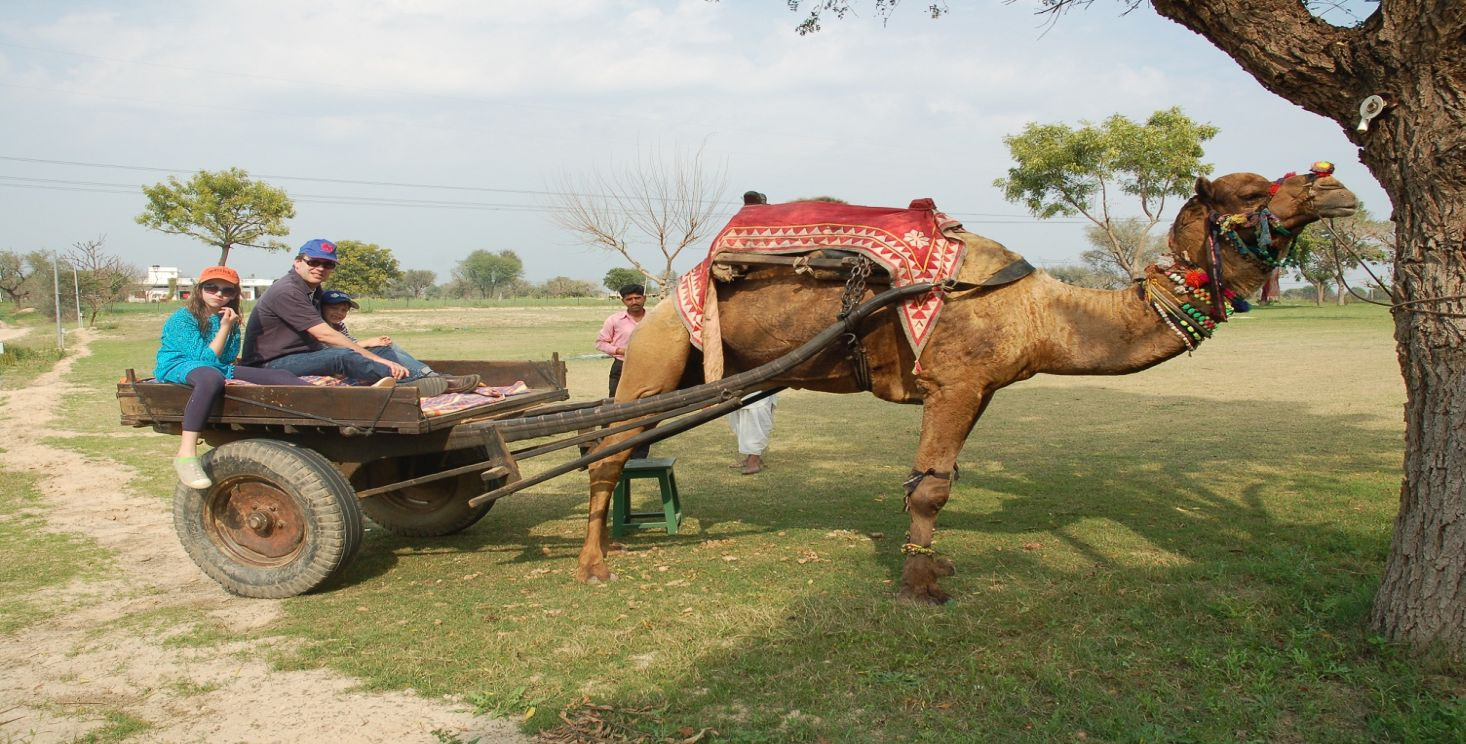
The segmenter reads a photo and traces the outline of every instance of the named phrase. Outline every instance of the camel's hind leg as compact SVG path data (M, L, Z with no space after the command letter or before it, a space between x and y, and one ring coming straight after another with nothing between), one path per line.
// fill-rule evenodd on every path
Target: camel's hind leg
M943 387L927 395L924 405L922 430L906 503L911 520L903 551L907 556L903 567L900 597L912 601L938 604L947 602L950 596L938 586L938 579L955 573L952 561L933 552L931 546L937 515L948 500L956 472L956 459L968 435L992 396L980 387L963 385L955 389Z
M674 303L669 300L652 309L633 334L615 398L618 402L639 399L676 389L690 354L689 336L676 313ZM610 539L607 521L612 493L631 454L627 449L590 465L590 499L586 539L578 560L576 578L581 581L606 580L613 578L605 559ZM605 438L602 448L640 433L643 429L634 429Z

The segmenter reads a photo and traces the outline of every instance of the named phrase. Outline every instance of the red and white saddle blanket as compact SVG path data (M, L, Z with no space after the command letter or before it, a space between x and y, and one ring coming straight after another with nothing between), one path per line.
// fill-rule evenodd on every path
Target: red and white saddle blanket
M726 251L771 254L799 254L821 249L837 249L861 254L889 271L894 288L924 282L939 282L953 276L961 263L966 243L946 233L962 228L960 223L937 211L931 199L916 199L907 209L858 206L821 202L805 202L744 206L714 239L707 258L679 279L675 295L678 311L696 348L703 350L703 322L711 262L715 255ZM919 358L942 309L943 293L934 292L904 301L898 312L906 338Z

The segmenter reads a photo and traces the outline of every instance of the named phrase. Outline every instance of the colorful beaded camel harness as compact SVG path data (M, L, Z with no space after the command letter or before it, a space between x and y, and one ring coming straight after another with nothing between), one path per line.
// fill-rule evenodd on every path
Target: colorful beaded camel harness
M1219 323L1225 322L1232 314L1250 311L1250 304L1225 283L1221 253L1223 243L1229 244L1243 257L1256 261L1272 271L1297 261L1291 250L1298 236L1283 228L1280 220L1263 204L1251 212L1225 215L1212 211L1208 217L1206 259L1209 267L1194 265L1175 253L1162 256L1137 282L1141 299L1151 305L1165 325L1184 342L1189 352L1211 336ZM1308 175L1310 195L1313 182L1334 172L1334 165L1326 160L1313 163ZM1237 230L1256 227L1255 244L1249 244ZM1297 174L1289 173L1273 182L1271 192L1275 194L1284 181ZM1274 245L1276 236L1287 238L1285 243Z

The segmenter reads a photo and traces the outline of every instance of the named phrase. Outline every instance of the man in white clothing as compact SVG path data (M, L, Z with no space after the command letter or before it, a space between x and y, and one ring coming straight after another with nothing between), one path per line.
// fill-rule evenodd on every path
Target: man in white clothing
M773 416L777 396L770 396L729 414L728 421L737 438L741 460L729 466L746 475L756 474L764 469L763 454L768 445L773 427Z

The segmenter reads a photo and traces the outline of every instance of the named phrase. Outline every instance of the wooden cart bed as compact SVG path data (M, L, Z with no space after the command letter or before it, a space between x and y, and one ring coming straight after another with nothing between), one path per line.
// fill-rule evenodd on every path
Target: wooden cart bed
M479 390L491 395L451 394L422 399L413 385L382 388L347 386L286 386L226 385L224 397L209 416L210 428L247 428L260 425L322 428L402 434L419 434L449 428L461 423L518 416L541 404L568 399L565 365L556 356L548 361L494 361L442 360L426 362L443 374L479 374L483 383ZM118 383L117 393L123 425L166 428L180 424L191 387L141 380L129 369L128 376Z

